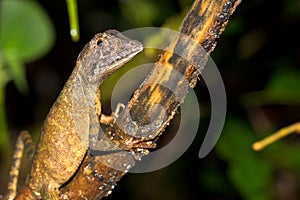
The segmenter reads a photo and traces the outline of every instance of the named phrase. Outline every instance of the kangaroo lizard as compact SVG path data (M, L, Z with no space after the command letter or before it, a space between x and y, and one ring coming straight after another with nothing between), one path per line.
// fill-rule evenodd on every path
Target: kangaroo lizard
M88 149L89 145L90 136L94 137L99 134L101 118L105 118L101 114L101 108L99 87L104 80L115 71L121 67L143 49L143 45L139 42L126 37L116 30L109 30L102 33L96 34L92 40L86 45L79 55L77 61L76 65L71 75L53 106L44 122L39 141L32 163L31 170L20 192L16 193L17 176L10 172L11 183L8 187L8 193L4 199L58 199L58 188L68 181L75 173L80 165ZM11 169L12 172L21 166L14 164ZM16 160L21 158L14 156ZM29 135L22 133L27 136Z

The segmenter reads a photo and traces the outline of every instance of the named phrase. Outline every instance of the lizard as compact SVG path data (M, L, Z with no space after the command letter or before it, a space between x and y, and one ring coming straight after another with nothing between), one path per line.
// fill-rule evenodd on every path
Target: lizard
M80 53L77 59L76 65L71 75L54 104L51 108L44 122L41 132L39 141L33 159L31 169L26 179L25 183L16 195L16 191L11 191L12 186L10 184L8 192L4 199L59 199L58 194L58 189L72 177L78 169L89 148L89 137L97 135L100 131L100 122L106 117L101 114L101 109L100 92L99 87L104 80L140 52L144 49L141 43L125 36L115 30L109 30L102 33L98 33L94 37L83 49ZM10 177L15 180L9 181L17 184L17 177L12 173ZM13 165L10 171L17 171L16 167L20 165ZM21 153L15 153L16 156ZM16 160L21 158L15 157Z
M172 42L167 49L163 51L151 72L135 92L130 101L115 121L106 129L106 133L114 140L120 143L119 146L124 151L118 153L112 152L105 157L110 161L108 164L104 163L104 158L98 161L100 156L87 155L71 183L60 189L61 195L63 200L74 199L98 199L109 195L112 191L116 184L128 171L135 163L130 162L124 155L128 150L133 151L141 156L146 155L148 150L153 149L158 138L177 112L177 108L183 101L190 87L195 87L198 77L206 62L207 55L211 53L216 46L216 41L224 30L231 16L240 2L240 0L222 0L218 1L210 0L195 0L192 6L186 16L179 30L180 33ZM178 56L180 52L189 56L191 62L187 62L185 58ZM172 90L162 86L172 86ZM166 113L166 118L160 113ZM161 123L154 123L153 119ZM197 48L200 44L203 48ZM178 76L179 72L183 76ZM121 164L125 166L118 166Z

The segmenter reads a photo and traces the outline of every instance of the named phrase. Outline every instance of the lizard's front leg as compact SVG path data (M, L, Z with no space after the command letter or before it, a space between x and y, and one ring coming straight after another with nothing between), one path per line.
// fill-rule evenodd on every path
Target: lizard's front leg
M90 145L89 145L92 152L95 150L98 151L114 151L119 149L119 144L110 140L111 137L109 135L105 135L100 126L100 124L101 124L107 127L114 123L119 114L124 110L125 106L124 104L120 103L118 103L116 107L114 113L113 111L110 115L106 115L102 113L101 95L100 90L95 94L94 105L94 107L90 108L90 122L89 141Z
M99 115L99 121L100 123L105 125L109 125L113 124L118 116L119 116L120 112L124 110L125 106L124 104L120 103L118 103L114 112L111 113L111 115L107 115L103 114L103 113ZM99 100L100 102L100 99Z
M123 150L131 152L134 157L138 160L140 160L139 154L147 154L150 152L146 149L151 149L156 148L156 142L155 144L156 139L150 141L147 139L142 139L129 136L124 134L124 132L115 127L112 127L116 120L120 114L125 109L125 105L119 102L116 107L114 112L111 113L111 115L106 115L101 112L102 108L101 107L101 96L100 91L95 95L94 105L95 105L93 110L92 115L90 118L93 125L90 129L90 147L91 153L95 156L102 151L103 152L114 151L118 151ZM95 126L100 127L100 124L105 125L109 131L103 131L99 129L95 131ZM96 115L98 120L97 121L93 120L96 117L91 117Z

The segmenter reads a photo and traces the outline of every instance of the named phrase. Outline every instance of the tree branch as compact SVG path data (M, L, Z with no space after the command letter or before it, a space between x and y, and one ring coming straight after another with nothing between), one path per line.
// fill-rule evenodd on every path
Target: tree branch
M106 135L110 137L113 141L118 142L124 151L122 152L115 152L105 155L94 157L88 152L76 175L70 182L60 189L60 199L74 199L81 198L94 199L103 197L109 195L117 181L123 177L126 173L136 162L129 153L123 153L132 151L137 152L139 144L143 150L148 150L145 145L149 144L158 138L162 133L173 117L179 105L183 103L185 97L190 87L194 87L198 77L206 63L208 56L214 49L216 45L216 40L224 30L228 22L229 17L240 2L240 0L196 0L184 20L180 28L178 36L172 42L167 49L163 51L153 70L146 79L135 92L133 97L124 111L114 124L106 130ZM179 57L178 52L183 53L187 58ZM150 123L153 115L157 123ZM173 86L171 89L163 87L163 85ZM135 127L134 132L130 132L133 124ZM138 152L143 156L147 151ZM182 75L178 78L178 72ZM145 132L147 125L149 130ZM199 48L199 44L204 48Z

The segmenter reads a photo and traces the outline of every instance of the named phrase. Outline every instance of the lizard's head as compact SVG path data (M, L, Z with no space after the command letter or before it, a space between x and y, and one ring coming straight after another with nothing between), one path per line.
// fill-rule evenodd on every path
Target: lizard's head
M77 61L80 65L80 70L83 74L88 82L95 83L98 81L101 81L119 68L131 59L138 53L143 50L142 44L138 41L129 38L123 35L119 32L115 30L108 30L103 33L99 33L95 35L93 39L86 45L79 55Z

